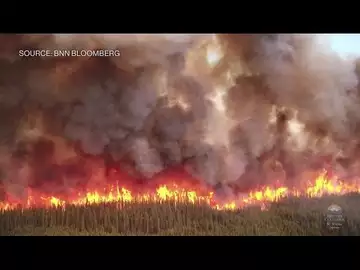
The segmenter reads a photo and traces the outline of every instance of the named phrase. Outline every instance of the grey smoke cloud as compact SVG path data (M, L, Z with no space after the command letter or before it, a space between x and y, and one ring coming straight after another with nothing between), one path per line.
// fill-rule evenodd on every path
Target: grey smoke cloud
M110 157L114 162L130 164L135 170L146 178L150 178L170 166L182 165L205 184L219 189L220 194L227 194L232 190L271 181L274 169L269 160L276 160L283 164L283 171L295 170L308 163L308 154L320 156L324 153L336 156L340 150L351 159L358 141L356 125L359 121L359 99L356 90L358 81L354 62L341 58L322 45L313 36L295 35L73 35L34 35L0 36L4 43L1 53L2 59L0 64L4 72L0 74L0 141L3 147L0 167L15 163L19 167L40 169L33 158L40 155L54 156L59 150L45 152L31 146L42 138L51 141L64 142L63 155L73 157L75 150L78 159L83 159L82 155ZM15 52L22 48L61 49L116 49L121 51L121 57L97 58L18 58ZM17 175L13 172L2 180L9 187L31 185L38 181L29 168ZM209 45L215 46L221 54L213 56L211 66L205 56ZM295 117L302 127L295 133L288 128ZM354 147L345 151L344 142L353 140ZM23 155L18 156L20 142L27 145ZM68 182L71 177L60 176L62 182ZM57 157L62 162L61 166L71 161ZM28 176L25 185L24 178L25 171ZM294 140L303 141L295 145Z

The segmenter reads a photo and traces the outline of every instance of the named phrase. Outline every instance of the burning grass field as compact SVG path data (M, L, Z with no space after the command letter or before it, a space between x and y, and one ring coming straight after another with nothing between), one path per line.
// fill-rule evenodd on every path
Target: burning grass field
M360 59L343 59L333 52L322 37L306 35L251 34L171 35L75 35L56 35L0 35L0 99L0 235L325 235L330 234L359 235L360 151ZM25 47L34 50L74 50L93 51L115 49L121 52L121 57L69 56L51 57L19 56ZM324 215L331 204L338 204L344 211L346 223L340 231L330 232L324 224Z
M296 235L300 236L321 235L360 235L360 198L359 193L355 186L346 186L328 179L322 174L304 191L292 191L284 187L273 189L267 187L259 191L250 193L246 196L224 204L215 203L212 192L204 195L199 191L182 189L178 187L162 186L158 187L155 193L136 194L124 188L111 189L108 193L89 192L82 196L67 201L54 197L43 197L36 194L30 195L27 204L21 206L14 203L1 204L0 217L0 235L195 235ZM330 231L325 224L325 217L327 209L331 204L337 204L342 208L346 222L342 229L337 231Z

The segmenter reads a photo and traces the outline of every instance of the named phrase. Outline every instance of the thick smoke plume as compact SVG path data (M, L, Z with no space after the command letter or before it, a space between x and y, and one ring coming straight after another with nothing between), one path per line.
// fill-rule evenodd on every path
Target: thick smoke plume
M303 173L329 165L346 177L358 172L356 161L359 151L359 111L358 72L355 61L341 58L316 36L296 35L98 35L4 35L0 37L0 175L4 192L20 198L26 197L27 186L45 191L66 193L85 185L101 185L105 179L112 179L112 168L121 169L124 179L132 178L151 183L153 177L169 168L182 167L205 185L213 188L221 195L228 195L260 185L276 182L288 185L301 185ZM110 57L20 57L18 51L27 49L64 49L91 50L100 49L119 50L122 55Z

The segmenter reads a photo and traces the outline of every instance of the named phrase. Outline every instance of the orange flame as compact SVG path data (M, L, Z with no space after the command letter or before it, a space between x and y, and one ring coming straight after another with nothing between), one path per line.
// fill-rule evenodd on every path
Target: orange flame
M68 200L64 200L54 197L40 196L36 196L32 193L29 194L26 204L21 206L23 208L28 208L41 206L46 207L64 207L67 205L84 205L105 203L118 202L134 203L137 202L161 202L170 201L178 203L206 204L217 210L234 210L243 208L250 205L260 205L264 210L268 202L275 202L287 197L298 197L302 196L311 197L319 197L332 194L341 195L349 193L360 193L360 187L355 184L347 184L342 182L336 178L328 178L325 171L317 177L313 183L309 182L304 189L291 189L284 187L273 188L268 186L245 195L223 204L216 203L214 197L213 191L203 195L195 190L190 190L182 188L176 185L163 185L157 188L155 192L149 192L141 194L135 194L130 190L117 185L109 187L108 192L90 191L84 194L78 194L74 199ZM0 211L6 211L18 207L16 203L0 203ZM40 201L35 199L40 197Z

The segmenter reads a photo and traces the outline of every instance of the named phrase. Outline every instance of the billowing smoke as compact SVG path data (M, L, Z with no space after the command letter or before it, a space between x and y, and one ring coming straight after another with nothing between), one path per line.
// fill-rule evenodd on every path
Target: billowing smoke
M316 36L296 35L93 35L8 35L0 37L0 162L2 186L6 192L22 198L27 187L40 188L49 192L67 192L84 185L96 185L111 177L111 168L121 167L127 174L150 182L153 176L169 168L179 166L222 195L230 195L237 191L276 181L288 185L301 183L301 172L323 166L324 160L354 173L357 167L354 162L359 148L359 95L355 61L341 58ZM20 57L19 50L63 50L118 50L120 55L105 57Z

